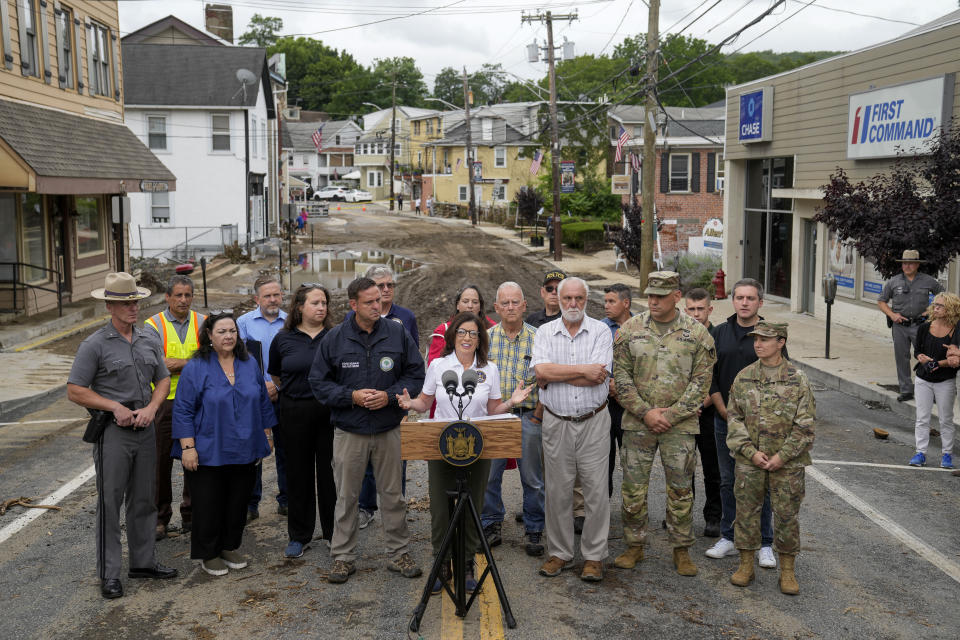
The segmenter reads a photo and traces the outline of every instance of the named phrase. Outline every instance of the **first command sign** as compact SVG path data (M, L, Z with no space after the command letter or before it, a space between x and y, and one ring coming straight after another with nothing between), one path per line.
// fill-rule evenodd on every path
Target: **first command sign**
M764 87L764 88L746 93L740 95L738 137L739 142L743 144L768 141L772 140L772 123L773 87Z

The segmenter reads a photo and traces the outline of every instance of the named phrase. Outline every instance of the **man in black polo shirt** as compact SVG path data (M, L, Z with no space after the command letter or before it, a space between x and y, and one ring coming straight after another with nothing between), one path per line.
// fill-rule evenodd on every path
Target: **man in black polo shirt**
M733 525L736 514L736 502L733 489L735 464L727 445L727 403L730 389L737 374L745 367L758 359L754 347L754 339L749 334L760 320L759 311L763 303L763 285L755 279L745 278L735 284L732 290L735 313L711 330L716 346L717 356L711 388L711 396L716 412L714 429L720 473L720 490L722 511L721 526L721 538L705 554L708 558L718 558L739 555L734 543ZM768 495L764 500L761 515L761 549L759 555L760 566L766 568L776 568L776 559L772 549L773 535L772 514Z

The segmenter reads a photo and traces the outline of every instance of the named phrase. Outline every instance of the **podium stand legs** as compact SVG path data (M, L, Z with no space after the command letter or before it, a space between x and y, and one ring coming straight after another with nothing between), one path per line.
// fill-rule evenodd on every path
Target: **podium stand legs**
M442 569L447 551L452 549L454 590L445 582L442 587L450 596L456 607L455 614L459 617L465 617L481 588L488 574L493 580L508 628L516 628L516 622L508 601L497 566L483 531L481 520L466 483L465 473L461 468L457 475L457 490L448 492L448 507L451 513L450 522L427 579L422 596L415 610L409 628L412 632L417 632L428 602L432 595L432 588ZM465 572L467 564L466 533L466 526L473 526L479 534L482 550L487 562L487 567L477 580L476 591L467 599L465 580ZM474 551L469 550L470 562Z

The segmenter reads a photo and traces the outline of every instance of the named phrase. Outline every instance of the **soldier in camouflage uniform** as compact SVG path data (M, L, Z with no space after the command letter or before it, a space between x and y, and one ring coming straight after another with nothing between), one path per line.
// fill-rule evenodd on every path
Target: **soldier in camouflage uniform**
M665 271L650 273L646 290L649 311L631 318L619 329L614 345L614 377L620 403L625 409L622 425L624 431L621 458L623 469L622 498L622 517L627 550L615 560L615 566L630 569L642 560L648 525L647 498L650 472L658 447L665 472L667 491L666 521L676 569L681 575L696 576L697 569L690 559L688 549L695 541L692 529L693 475L696 462L695 434L699 433L698 411L709 390L716 355L713 340L705 328L693 318L679 312L677 305L681 296L678 273Z
M798 514L805 493L804 466L811 464L810 451L814 441L815 403L813 394L805 374L786 359L787 324L761 321L751 333L759 360L743 369L737 376L731 388L728 405L728 426L727 445L736 462L734 491L737 503L735 526L735 544L740 553L740 566L730 579L735 586L748 586L754 578L754 555L760 544L760 513L765 494L770 492L775 534L774 547L779 554L781 571L779 585L784 594L795 595L800 591L794 572L795 556L800 548Z

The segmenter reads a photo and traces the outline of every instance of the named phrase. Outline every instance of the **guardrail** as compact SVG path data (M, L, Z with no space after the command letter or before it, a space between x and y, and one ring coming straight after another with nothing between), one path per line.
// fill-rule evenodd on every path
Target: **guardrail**
M18 288L28 288L50 292L56 294L57 298L58 315L62 317L62 276L58 270L32 264L15 261L0 261L0 284L13 284L13 309L3 309L8 312L15 312L20 311L17 294ZM22 268L36 269L51 274L56 286L55 289L48 286L33 284L22 279ZM26 300L24 296L24 310L26 310ZM4 267L10 267L9 271Z
M237 224L214 226L152 227L138 226L139 250L141 258L152 258L176 260L184 260L195 257L197 253L212 252L221 253L226 248L240 241Z

